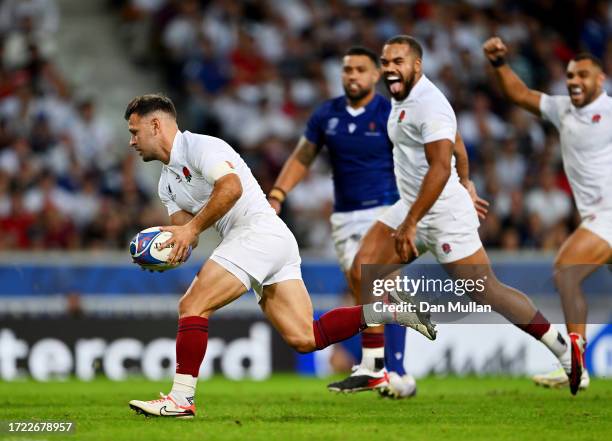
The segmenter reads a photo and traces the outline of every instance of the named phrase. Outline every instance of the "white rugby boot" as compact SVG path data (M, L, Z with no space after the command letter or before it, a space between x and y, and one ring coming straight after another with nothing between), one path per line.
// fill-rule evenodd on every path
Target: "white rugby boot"
M188 406L182 406L177 404L171 397L160 392L160 398L155 400L148 401L132 400L129 403L130 408L134 410L137 414L142 414L146 416L157 416L179 418L194 418L196 411L195 404L192 403Z

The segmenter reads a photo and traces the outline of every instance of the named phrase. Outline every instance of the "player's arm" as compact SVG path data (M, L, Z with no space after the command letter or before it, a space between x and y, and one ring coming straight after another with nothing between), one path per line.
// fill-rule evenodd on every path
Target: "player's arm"
M179 210L171 215L170 217L171 223L173 226L181 226L187 224L194 216L186 211L182 210Z
M190 220L186 224L179 226L163 227L161 231L168 231L172 232L172 237L165 243L161 246L169 246L174 242L174 251L170 254L168 262L172 264L183 261L187 253L189 246L194 244L198 235L211 226L230 210L242 195L242 187L239 176L234 172L229 171L215 180L212 192L208 201L200 211Z
M411 251L418 257L418 252L416 246L416 228L417 224L431 208L439 197L443 190L451 174L451 158L453 154L454 144L448 138L435 141L424 144L426 159L430 167L422 182L416 199L412 205L405 219L396 232L396 250L402 261L407 261Z
M483 50L485 55L494 67L494 74L498 83L506 97L515 104L539 116L541 115L540 110L540 105L541 93L528 88L524 82L519 78L506 62L505 57L507 53L507 48L503 42L499 37L492 37L483 44Z
M476 189L469 177L469 160L466 148L461 136L458 131L457 133L454 146L453 154L455 158L455 165L461 184L467 189L479 217L483 219L486 217L488 210L489 202L479 197L476 191Z
M269 202L278 214L287 195L306 175L310 166L314 161L320 150L318 146L310 141L303 135L298 142L293 152L285 163L268 196Z
M455 158L455 167L460 180L463 185L465 185L465 182L469 181L469 161L466 148L461 136L457 131L454 147L453 154Z

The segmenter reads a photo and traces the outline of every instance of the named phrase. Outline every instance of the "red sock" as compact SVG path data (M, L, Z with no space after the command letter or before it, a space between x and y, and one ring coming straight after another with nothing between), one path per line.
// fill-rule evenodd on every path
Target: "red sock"
M533 318L530 323L526 325L522 324L516 324L519 328L531 335L538 340L540 340L544 334L548 331L551 325L547 319L543 316L539 310L538 310Z
M197 378L199 374L199 370L206 351L208 336L208 319L197 316L190 316L188 317L180 318L178 322L178 328L176 340L176 373L183 374L187 374Z
M323 349L331 344L344 340L353 336L365 328L365 326L362 321L362 306L356 306L352 307L344 307L331 310L324 314L317 320L313 321L313 328L317 350Z
M362 348L366 348L371 349L384 347L385 343L384 337L384 333L362 333L361 337L362 339Z

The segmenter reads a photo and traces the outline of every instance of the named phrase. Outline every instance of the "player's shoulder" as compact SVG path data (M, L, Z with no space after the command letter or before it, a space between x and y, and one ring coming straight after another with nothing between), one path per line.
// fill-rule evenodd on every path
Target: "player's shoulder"
M233 151L233 149L227 142L220 138L208 135L192 133L184 130L183 135L185 141L184 145L188 152L189 153L203 150L204 153L207 153L219 151Z
M431 81L423 75L413 90L415 94L411 94L412 105L419 109L419 114L425 117L432 112L438 113L444 113L455 114L450 103L442 91Z
M376 93L373 99L374 108L378 110L382 110L389 111L391 110L392 105L390 100L384 96L378 93Z
M564 109L565 108L569 109L571 105L571 98L567 95L549 95L545 93L542 93L541 100L546 103L550 107L556 107L560 109Z
M324 101L315 109L314 114L324 117L324 116L341 111L346 105L346 99L343 95L331 98Z
M423 91L422 96L423 100L440 100L448 103L448 100L442 91L430 80L427 77L423 76Z
M604 92L603 102L605 107L608 109L612 109L612 97L608 95L608 94Z

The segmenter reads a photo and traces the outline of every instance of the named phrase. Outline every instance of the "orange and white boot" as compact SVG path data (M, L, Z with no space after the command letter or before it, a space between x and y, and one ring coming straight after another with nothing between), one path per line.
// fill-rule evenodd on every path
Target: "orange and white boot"
M584 353L586 344L584 339L579 333L569 333L570 340L571 360L571 370L568 374L570 390L572 395L576 395L580 387L580 385L584 368Z
M180 418L194 418L196 411L195 405L191 400L188 406L179 405L170 395L165 395L160 392L161 398L155 400L147 401L133 400L129 402L129 407L138 413L147 416L158 416Z

